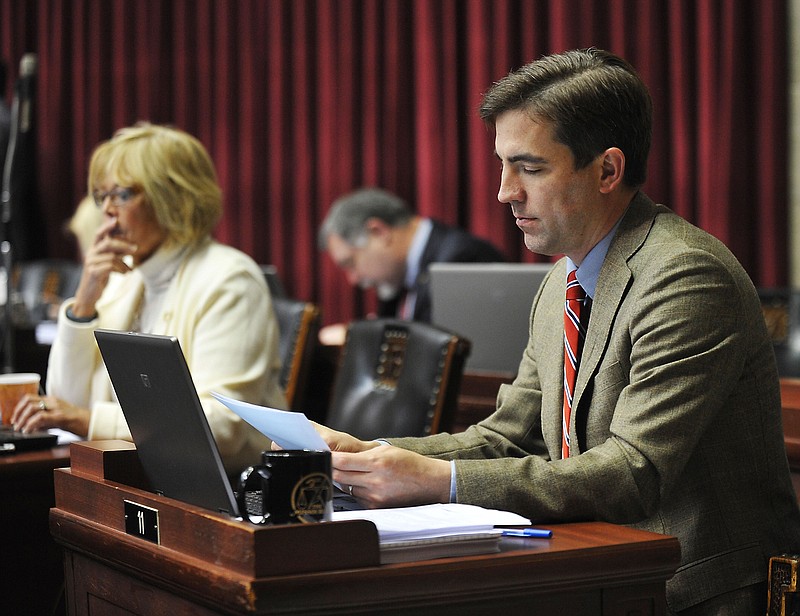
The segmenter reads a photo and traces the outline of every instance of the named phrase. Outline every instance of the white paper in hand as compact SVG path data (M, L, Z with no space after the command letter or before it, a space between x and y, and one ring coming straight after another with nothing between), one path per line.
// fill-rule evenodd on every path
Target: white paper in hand
M329 447L303 413L270 408L236 400L215 392L211 392L212 396L277 444L284 449L303 449L328 451Z

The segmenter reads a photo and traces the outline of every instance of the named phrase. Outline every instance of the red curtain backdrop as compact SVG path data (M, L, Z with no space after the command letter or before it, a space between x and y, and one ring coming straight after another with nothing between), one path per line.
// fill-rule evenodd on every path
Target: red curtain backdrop
M10 72L4 96L9 103L21 56L35 51L39 62L36 106L38 207L47 224L46 250L50 256L75 256L74 244L61 229L84 193L87 160L94 145L120 127L141 120L174 124L200 137L215 159L227 206L216 237L249 253L257 262L275 264L291 295L320 303L326 323L360 316L375 300L351 289L316 245L316 229L334 198L360 185L380 185L403 195L419 212L464 227L495 242L514 261L538 259L527 252L506 208L496 201L499 167L493 156L493 136L475 115L482 92L508 71L542 55L576 47L598 46L626 57L640 72L655 97L655 131L646 192L727 243L760 287L787 284L787 149L788 137L787 0L343 0L0 0L0 55Z

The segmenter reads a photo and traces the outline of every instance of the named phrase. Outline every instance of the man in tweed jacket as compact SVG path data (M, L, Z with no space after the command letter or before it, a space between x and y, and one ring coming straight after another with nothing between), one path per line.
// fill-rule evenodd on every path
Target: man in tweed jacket
M682 553L680 568L666 586L669 614L765 614L768 556L800 547L800 516L784 450L778 374L755 288L742 267L721 243L642 194L651 129L651 102L645 87L628 63L595 49L549 56L524 67L494 85L484 98L480 115L496 128L496 153L503 166L499 200L508 203L531 251L561 255L533 302L528 343L515 382L500 389L496 413L463 433L415 439L392 439L387 447L320 428L334 452L334 476L368 506L407 505L448 500L516 511L535 521L603 520L678 536ZM592 304L577 376L569 428L570 456L562 459L563 315L567 272L574 269Z

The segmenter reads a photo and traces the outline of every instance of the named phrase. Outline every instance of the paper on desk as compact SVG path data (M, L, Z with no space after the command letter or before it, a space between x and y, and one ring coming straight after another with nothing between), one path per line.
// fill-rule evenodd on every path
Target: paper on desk
M211 392L212 396L277 444L284 449L330 450L328 446L303 413L276 409L239 401L215 392Z
M54 434L58 436L57 445L66 445L75 442L85 440L84 437L79 436L67 431L60 429L56 428L52 428L47 431L51 434Z
M399 541L406 541L451 536L490 531L496 526L530 525L530 520L512 512L484 508L473 505L450 503L410 507L349 511L334 511L332 521L363 519L372 521L377 528L381 544Z

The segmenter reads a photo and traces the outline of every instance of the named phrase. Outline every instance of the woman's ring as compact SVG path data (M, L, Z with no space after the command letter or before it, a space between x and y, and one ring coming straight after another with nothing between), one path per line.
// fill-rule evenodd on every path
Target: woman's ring
M354 486L353 485L349 485L348 488L348 492L351 497L353 496L353 490Z
M39 406L40 410L45 411L46 411L48 407L43 399L40 399L39 404Z

